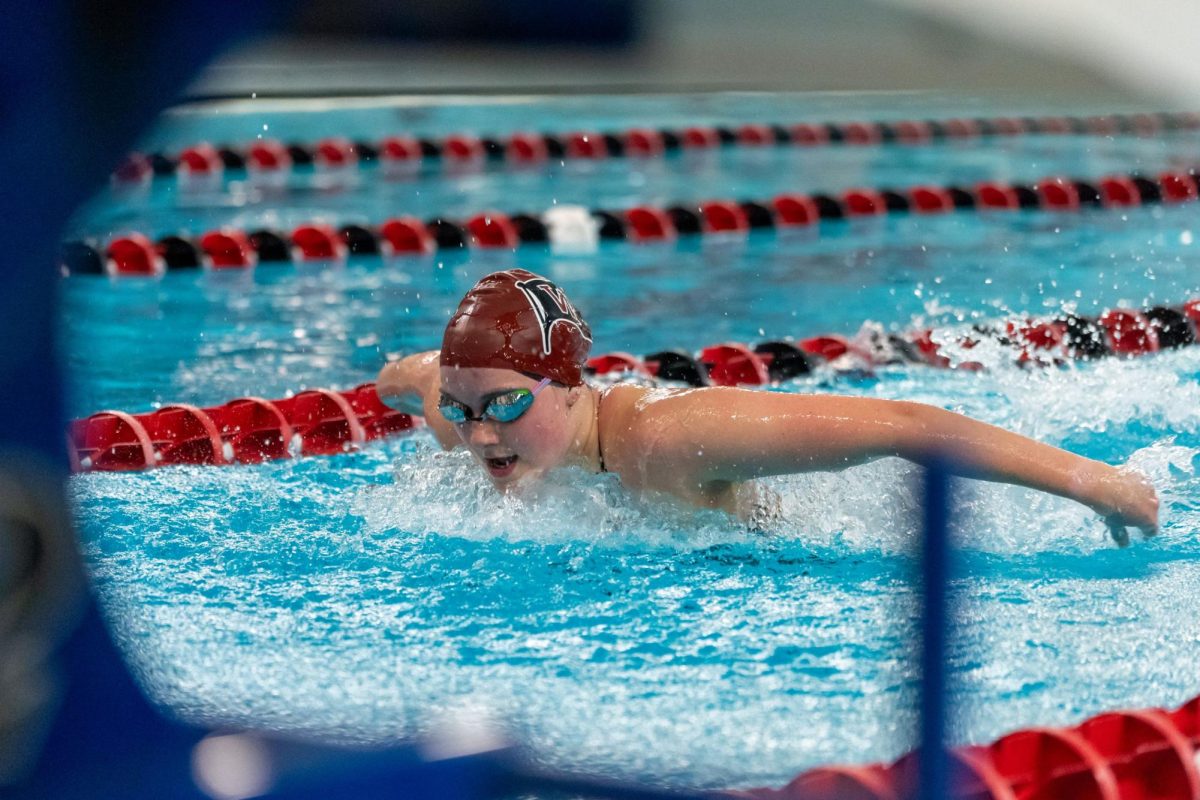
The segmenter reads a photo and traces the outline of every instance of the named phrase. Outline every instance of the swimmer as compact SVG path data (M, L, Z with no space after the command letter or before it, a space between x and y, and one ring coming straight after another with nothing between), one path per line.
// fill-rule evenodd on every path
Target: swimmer
M564 464L615 474L630 490L664 492L694 504L750 517L757 502L753 479L791 473L838 470L892 455L915 461L937 452L953 456L958 473L971 478L1015 484L1084 503L1104 518L1117 544L1128 544L1127 526L1151 535L1157 532L1158 499L1151 484L1137 472L1095 461L938 407L911 402L836 396L777 393L722 387L668 389L623 384L600 389L583 382L583 369L591 344L590 328L559 287L544 277L516 269L486 275L467 293L445 329L441 350L415 354L386 365L378 375L377 390L385 404L422 416L443 448L466 447L501 492Z

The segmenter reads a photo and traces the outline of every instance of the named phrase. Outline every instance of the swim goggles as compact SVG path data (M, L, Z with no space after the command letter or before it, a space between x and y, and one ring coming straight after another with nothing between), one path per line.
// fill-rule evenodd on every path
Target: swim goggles
M440 400L438 408L444 418L453 424L461 424L469 421L482 422L489 419L503 423L514 422L527 412L532 405L537 394L553 381L549 378L544 378L532 389L522 388L514 389L494 397L486 403L478 416L473 415L472 410L464 404L444 396Z

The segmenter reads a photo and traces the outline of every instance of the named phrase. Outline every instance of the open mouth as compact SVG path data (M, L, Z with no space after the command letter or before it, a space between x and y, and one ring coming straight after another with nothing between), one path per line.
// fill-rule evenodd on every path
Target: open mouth
M502 457L485 459L485 463L489 471L493 476L502 477L511 473L518 459L516 455Z

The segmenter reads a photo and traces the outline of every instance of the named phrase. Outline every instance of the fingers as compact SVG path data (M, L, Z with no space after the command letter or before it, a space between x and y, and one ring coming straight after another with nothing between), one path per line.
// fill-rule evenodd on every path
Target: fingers
M1152 521L1138 526L1139 530L1145 538L1150 538L1158 534L1157 512Z
M1124 497L1117 507L1119 511L1106 519L1115 541L1119 544L1128 543L1128 535L1125 531L1119 538L1114 530L1114 524L1118 524L1122 521L1132 527L1136 527L1144 538L1154 537L1158 531L1159 498L1153 484L1145 474L1126 465L1119 470L1124 480Z
M1110 535L1116 544L1121 548L1128 547L1130 543L1129 535L1122 519L1116 515L1105 517L1105 522L1108 527Z

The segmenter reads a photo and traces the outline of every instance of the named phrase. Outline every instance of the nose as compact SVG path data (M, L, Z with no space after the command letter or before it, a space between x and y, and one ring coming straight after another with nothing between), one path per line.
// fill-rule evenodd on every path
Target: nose
M479 447L483 447L500 443L495 423L488 421L469 421L464 424L467 426L467 440L472 446Z

